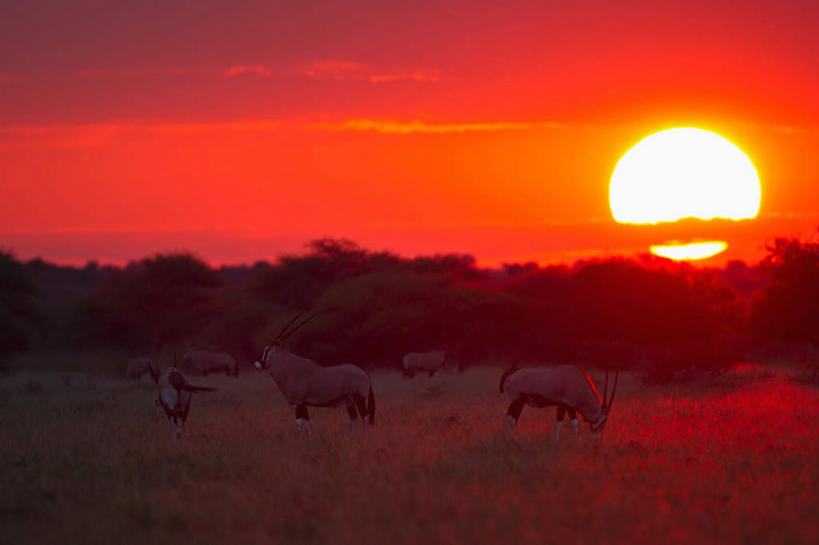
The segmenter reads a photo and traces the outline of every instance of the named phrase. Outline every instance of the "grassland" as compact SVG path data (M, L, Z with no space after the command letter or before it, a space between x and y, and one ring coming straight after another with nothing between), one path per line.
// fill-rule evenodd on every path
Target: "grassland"
M0 543L141 543L338 543L377 544L430 543L531 543L662 544L817 543L819 514L819 396L816 388L791 381L787 371L746 366L710 384L667 387L646 386L628 375L622 382L601 447L588 445L588 426L583 425L579 442L565 425L560 443L552 440L554 410L525 409L517 434L510 433L503 418L507 402L497 391L498 369L475 369L464 374L404 381L396 373L376 372L373 376L378 405L377 426L368 433L350 434L344 409L312 409L313 436L298 435L290 411L267 374L247 372L238 378L207 376L196 381L220 390L195 397L185 437L177 442L153 400L156 392L148 382L125 382L98 372L55 372L33 360L0 378Z

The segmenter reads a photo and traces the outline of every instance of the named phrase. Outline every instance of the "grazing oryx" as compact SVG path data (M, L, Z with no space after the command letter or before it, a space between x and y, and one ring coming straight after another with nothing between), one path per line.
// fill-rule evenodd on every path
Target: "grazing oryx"
M512 426L516 425L524 405L535 407L558 406L555 438L558 439L564 415L568 411L576 434L578 434L576 413L580 413L589 424L593 437L597 438L606 423L616 390L619 372L616 373L611 397L607 400L608 373L602 402L592 381L586 372L573 365L561 365L556 367L536 368L519 368L513 367L505 371L500 380L499 390L506 393L512 401L505 416Z
M375 413L375 401L370 377L360 367L350 364L324 367L309 359L298 356L281 348L281 343L315 316L316 312L288 331L290 327L303 313L296 315L279 333L270 345L265 348L260 361L255 361L255 367L260 370L269 369L272 377L289 404L295 407L296 422L299 429L304 428L309 435L310 430L307 406L330 407L345 403L351 423L351 430L354 430L357 420L356 409L365 424L374 425Z
M219 371L223 371L228 375L233 375L238 377L238 366L236 360L230 355L226 353L216 353L203 350L189 349L184 355L183 360L186 365L206 376L208 372Z
M214 388L195 386L188 383L184 374L175 367L168 367L161 375L157 375L156 371L152 366L151 371L152 377L158 388L158 396L154 404L163 408L167 416L169 422L172 426L176 438L180 439L190 408L192 393L214 391Z
M412 378L416 372L428 372L428 377L432 378L438 370L445 369L446 355L446 350L434 350L429 352L421 353L412 352L405 355L403 359L403 376L406 378Z
M147 374L152 376L157 373L156 367L152 359L148 358L136 358L128 361L126 367L125 376L126 378L136 380Z

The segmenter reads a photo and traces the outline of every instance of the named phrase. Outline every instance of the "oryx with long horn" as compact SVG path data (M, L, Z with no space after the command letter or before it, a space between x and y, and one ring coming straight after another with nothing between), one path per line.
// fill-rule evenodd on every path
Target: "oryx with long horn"
M608 373L602 402L594 384L587 373L574 365L559 365L561 366L538 368L522 368L512 367L504 372L500 380L499 390L506 393L511 400L505 416L513 428L517 424L524 405L539 408L553 406L557 406L557 420L554 438L558 439L564 416L568 411L576 436L578 432L577 413L580 413L584 420L589 423L592 435L596 438L603 429L608 417L616 391L619 372L615 372L614 382L611 397L607 399L608 391Z
M299 429L310 431L307 407L330 407L345 403L351 422L351 429L354 429L359 415L365 424L373 425L375 417L375 400L370 378L366 372L356 365L348 364L324 367L309 359L298 356L282 348L281 344L296 331L307 323L321 311L317 311L294 326L295 321L304 314L298 314L280 331L271 344L265 347L261 360L255 362L255 367L259 370L269 369L272 377L287 401L295 410L296 422Z
M189 413L192 396L193 392L203 392L214 391L214 388L197 386L189 384L184 374L174 366L166 368L159 376L153 366L149 369L158 390L155 405L163 408L176 438L180 439ZM174 365L176 360L174 355Z

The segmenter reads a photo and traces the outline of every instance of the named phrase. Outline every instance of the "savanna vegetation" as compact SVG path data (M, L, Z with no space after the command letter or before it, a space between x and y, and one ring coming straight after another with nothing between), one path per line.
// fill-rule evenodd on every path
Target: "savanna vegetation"
M36 260L24 264L8 253L0 253L0 438L0 542L5 543L544 543L816 543L819 512L817 329L814 314L819 305L819 243L780 238L758 266L735 262L721 269L702 269L651 258L590 260L568 266L508 265L499 270L480 269L469 255L447 255L409 259L336 240L314 240L303 254L284 256L278 262L214 269L191 254L156 255L121 268L91 264L79 269ZM315 309L323 312L288 341L289 348L324 363L354 362L370 370L378 402L377 427L350 436L345 410L312 410L314 434L308 437L296 433L292 412L266 373L250 372L249 362L295 313ZM621 369L621 383L602 446L591 446L585 424L577 441L566 426L559 442L553 441L554 410L525 409L516 434L503 418L508 401L497 391L500 366L578 362L599 382L606 369ZM230 352L241 362L241 377L210 376L193 379L219 391L196 395L183 441L173 440L150 380L126 381L120 376L127 357L151 355L165 365L190 345ZM462 372L405 381L397 371L404 352L446 347Z
M819 408L816 388L793 380L792 369L746 365L708 382L650 386L631 373L623 374L601 447L590 446L588 425L581 425L579 441L565 425L559 442L553 441L554 409L525 409L515 435L503 417L507 402L497 391L498 369L482 367L410 381L393 371L377 370L371 373L378 398L377 426L351 435L343 408L312 410L313 432L309 437L297 432L291 412L266 373L198 378L219 391L195 396L185 437L174 440L162 411L151 403L156 393L152 383L106 379L92 374L23 372L0 377L0 481L0 543L50 543L117 544L168 543L408 544L589 543L625 544L644 543L723 545L751 543L816 544L819 513L819 441L816 430ZM589 369L599 382L601 370Z
M232 353L244 369L284 324L299 311L322 310L321 314L289 342L293 350L327 364L354 362L367 369L399 367L403 353L445 348L461 370L477 364L575 363L638 371L646 380L662 382L720 374L737 362L786 356L804 362L807 375L816 374L819 333L812 315L819 306L819 242L779 238L770 245L766 259L756 266L735 261L720 269L694 267L657 258L587 260L568 266L508 265L496 270L481 269L470 255L439 255L408 259L386 252L372 252L346 240L321 239L311 242L303 254L282 256L278 262L213 268L190 254L155 255L118 268L91 263L83 268L56 266L37 260L22 264L9 253L0 254L0 357L29 348L44 352L103 350L121 355L157 356L169 362L171 353L193 346ZM116 374L122 365L112 361L110 374Z

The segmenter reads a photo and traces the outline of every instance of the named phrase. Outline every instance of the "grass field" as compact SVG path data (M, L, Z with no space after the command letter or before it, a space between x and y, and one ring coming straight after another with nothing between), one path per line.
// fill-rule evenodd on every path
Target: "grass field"
M358 544L461 543L651 543L722 544L817 543L819 520L819 396L816 388L790 381L787 371L745 366L709 384L651 388L628 376L622 382L600 448L588 445L589 427L583 423L579 442L566 425L559 443L553 441L554 409L524 409L517 435L510 432L503 417L507 402L496 390L500 370L488 368L428 379L402 380L397 373L378 372L373 375L378 411L374 430L350 436L344 409L312 409L313 436L298 435L292 414L267 374L247 372L237 379L212 375L194 382L217 387L219 392L195 396L185 438L175 441L160 409L154 406L155 390L151 384L126 382L95 373L47 371L33 366L0 377L0 544L45 543L354 543Z

